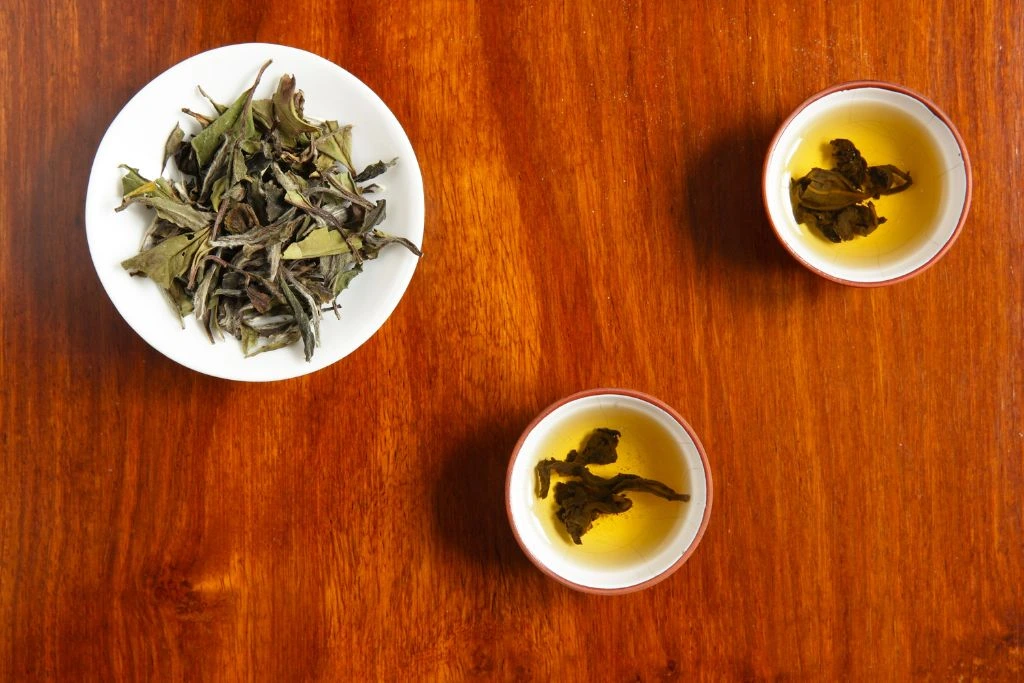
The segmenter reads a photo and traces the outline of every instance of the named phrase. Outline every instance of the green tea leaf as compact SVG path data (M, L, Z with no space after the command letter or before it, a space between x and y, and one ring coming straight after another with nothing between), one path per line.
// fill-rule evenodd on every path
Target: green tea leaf
M337 182L338 189L345 193L347 193L354 197L359 197L359 190L354 181L349 171L347 170L334 174L330 177Z
M195 151L200 167L205 166L212 158L221 145L225 135L236 123L247 101L247 93L243 93L227 110L196 136L192 138L190 144Z
M240 182L247 177L247 165L246 167L244 152L236 146L235 147L232 154L232 158L230 178L230 185L234 185Z
M246 135L240 137L246 138L255 133L252 117L251 103L254 92L264 71L271 62L267 61L261 68L254 83L249 89L241 94L229 108L222 113L208 126L191 140L191 145L195 151L200 167L205 166L223 142L225 134L235 126L242 117L242 128Z
M115 208L116 213L122 211L132 204L135 199L158 197L173 201L180 201L173 188L165 179L161 178L151 181L147 180L139 174L137 170L122 166L122 168L128 169L128 173L122 178L123 199L122 204Z
M305 133L317 132L317 127L307 122L303 115L304 98L301 92L296 90L296 84L294 76L290 75L281 76L278 88L272 97L274 116L280 129L287 137L298 137Z
M290 172L284 172L276 163L271 165L272 172L279 185L282 187L285 192L299 191L303 189L305 185L301 178Z
M220 176L213 184L210 194L211 205L214 210L219 212L222 198L227 188L227 182L228 180L226 176Z
M133 168L123 164L118 167L128 172L122 177L122 194L126 196L132 193L134 190L152 183L153 182L141 175L137 168Z
M910 174L892 165L871 166L867 170L868 179L864 191L871 194L873 198L877 199L882 195L894 194L908 189L913 183Z
M361 196L348 171L338 173L333 173L325 176L329 186L336 191L343 197L353 203L368 209L372 209L375 205L370 201Z
M245 103L238 119L232 128L232 130L237 140L244 141L256 140L257 135L252 106L253 97L256 89L265 71L271 63L270 59L261 66L253 84L247 92Z
M393 158L390 162L379 161L367 167L354 178L355 182L365 182L377 177L385 172L389 168L397 163L397 158Z
M252 101L252 110L255 121L265 130L269 130L274 126L273 103L272 99L261 99Z
M298 328L291 328L283 332L271 333L264 336L244 324L241 328L241 336L244 356L251 357L269 351L275 350L292 345L302 337Z
M340 269L331 280L331 286L334 297L336 297L349 286L356 276L362 272L362 267L357 265L349 270L341 271Z
M129 198L126 203L141 203L150 208L154 209L159 217L183 228L195 231L208 227L214 221L215 215L211 213L198 210L184 202L162 196L140 196Z
M366 253L366 258L375 258L380 250L391 244L399 244L403 246L416 256L422 256L421 250L414 244L406 238L389 234L379 230L374 230L369 234L364 236L364 245Z
M862 192L840 189L832 185L814 182L812 181L803 186L798 192L799 203L807 209L816 210L835 211L868 199L870 195Z
M208 266L204 275L200 278L193 297L193 304L195 317L201 321L207 319L207 314L211 305L215 289L214 284L218 278L221 267L215 263ZM212 333L212 330L207 330Z
M315 145L319 152L328 156L345 165L350 172L355 172L351 159L352 138L350 125L341 126L335 121L328 121L323 124L322 128L325 134L316 140Z
M169 135L165 143L164 152L161 167L161 172L166 166L168 159L174 156L184 139L185 134L181 127L176 123L174 128Z
M364 215L363 221L360 229L360 233L367 232L383 221L386 216L386 201L382 199L377 202L373 209L367 211Z
M282 259L291 260L320 257L338 254L350 253L352 249L339 231L326 228L319 228L314 230L303 240L291 244L283 252ZM362 242L357 237L348 239L357 250L362 246Z
M303 343L305 359L308 362L312 357L316 343L311 321L309 316L289 285L286 277L280 277L278 283L287 301L293 312Z
M221 179L225 178L225 174L231 161L231 157L234 149L234 141L226 138L224 143L218 149L210 163L202 174L202 183L199 194L199 199L202 200L208 196L216 182Z
M852 187L858 188L863 186L867 177L867 163L853 143L846 139L832 139L830 143L833 159L835 163L834 171L838 173L848 180Z
M171 287L167 289L162 288L158 288L161 293L170 306L172 310L178 318L181 328L185 329L184 317L188 315L193 311L192 300L188 295L178 280L172 280Z
M248 157L252 156L262 149L261 141L250 139L240 141L238 148Z
M209 94L207 94L201 86L198 86L198 90L201 95L208 100L211 105L218 114L222 114L226 111L228 107L215 101Z
M311 213L313 212L314 208L310 202L299 192L294 190L285 192L285 201L291 205Z
M131 274L143 273L164 289L170 289L175 278L182 277L189 267L192 257L208 235L208 229L196 232L182 234L168 239L122 262L121 266Z
M315 159L314 165L317 171L321 173L329 172L334 167L336 163L333 159L325 155L320 155Z

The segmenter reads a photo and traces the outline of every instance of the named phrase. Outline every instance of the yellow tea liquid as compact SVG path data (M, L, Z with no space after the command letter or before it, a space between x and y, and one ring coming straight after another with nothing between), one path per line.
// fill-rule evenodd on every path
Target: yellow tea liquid
M621 434L617 449L618 461L607 465L592 465L587 467L596 475L610 477L621 472L661 481L680 493L691 493L689 475L680 458L672 455L679 449L673 439L657 421L642 413L619 406L575 415L540 445L538 460L549 458L564 459L571 449L581 450L587 438L594 429L602 427L618 430ZM551 543L556 546L565 546L572 555L588 555L587 562L597 567L610 567L651 557L661 547L680 518L686 515L691 502L671 501L643 492L625 492L634 504L624 514L599 516L590 531L582 536L582 545L575 545L556 515L557 506L552 498L555 483L566 479L553 474L551 491L545 499L534 497L534 511Z
M888 220L868 236L857 236L849 242L832 243L817 231L804 224L799 225L806 244L826 258L833 258L854 265L874 265L877 256L914 248L927 239L927 228L938 214L943 192L941 177L945 172L936 142L914 119L895 107L880 103L865 103L850 105L823 113L808 127L787 165L791 177L800 178L814 167L830 169L834 166L829 141L838 138L845 138L853 142L869 165L893 165L910 174L914 182L910 188L900 193L873 200L878 215Z

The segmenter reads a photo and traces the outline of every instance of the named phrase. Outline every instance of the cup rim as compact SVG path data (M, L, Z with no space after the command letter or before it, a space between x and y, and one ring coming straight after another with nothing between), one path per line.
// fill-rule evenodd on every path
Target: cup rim
M837 283L857 287L879 287L899 283L920 274L932 266L946 254L959 237L970 209L973 191L973 179L970 160L965 143L956 126L940 107L927 97L907 87L887 81L871 80L854 80L836 84L814 94L801 103L779 126L768 147L762 167L762 202L769 224L780 243L800 264L820 276ZM767 177L769 160L781 137L792 122L802 111L815 102L837 92L864 88L875 88L888 90L908 96L918 101L930 110L948 129L956 141L965 169L965 190L964 203L956 227L941 248L925 263L902 275L884 280L866 282L839 277L826 272L804 259L786 242L771 216L768 205Z
M606 595L631 593L645 589L666 579L687 561L700 543L708 524L713 502L713 484L710 466L704 447L691 425L673 408L656 397L634 390L615 388L596 388L578 392L562 398L547 406L525 428L513 449L506 472L505 493L506 514L513 534L522 551L533 564L545 574L566 586L585 593ZM706 502L700 525L695 536L681 555L674 563L656 575L636 584L614 588L602 588L584 585L557 574L531 553L521 536L513 516L511 504L511 474L525 440L542 420L561 406L596 395L613 395L624 396L646 402L664 411L686 431L699 453L706 483Z

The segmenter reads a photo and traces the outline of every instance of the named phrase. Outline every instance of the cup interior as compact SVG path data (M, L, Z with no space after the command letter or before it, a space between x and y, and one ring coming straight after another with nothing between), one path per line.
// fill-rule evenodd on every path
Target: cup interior
M773 226L784 246L803 264L822 275L847 284L875 285L893 282L915 274L939 258L954 240L968 209L970 172L965 150L951 123L932 105L909 93L880 86L854 86L837 89L807 101L780 129L766 159L763 186L765 205ZM910 171L915 182L905 193L873 200L880 214L889 220L870 235L835 245L794 218L790 192L791 182L811 169L797 168L798 160L807 158L808 144L827 150L828 130L839 130L855 144L860 140L882 140L888 159L864 155L870 165L892 164ZM827 163L828 153L822 150L820 165Z
M699 443L677 416L642 398L621 394L602 393L571 399L549 410L525 433L512 457L507 484L508 511L513 529L524 551L542 570L577 589L597 591L623 591L663 577L679 565L702 532L709 503L710 483ZM620 463L591 468L594 473L605 477L630 468L629 450L641 438L646 452L655 454L643 462L644 471L632 473L659 480L691 496L689 502L636 500L647 493L630 494L635 506L623 514L623 520L597 519L594 530L582 536L582 545L574 544L555 517L556 505L551 494L543 500L535 492L537 462L550 457L565 459L566 444L579 449L583 436L598 427L609 427L623 432L619 443ZM597 532L601 523L621 523L621 533L609 537Z

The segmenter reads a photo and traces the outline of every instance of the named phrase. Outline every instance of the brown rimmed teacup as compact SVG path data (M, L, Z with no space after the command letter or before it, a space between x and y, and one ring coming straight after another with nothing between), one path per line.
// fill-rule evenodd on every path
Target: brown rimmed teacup
M642 393L623 389L593 389L566 397L546 408L527 427L513 450L506 478L506 508L514 535L528 558L545 573L564 584L580 591L610 594L640 590L665 579L687 561L699 543L707 525L712 505L713 491L710 467L702 444L689 424L673 409L658 399ZM622 541L625 550L588 546L586 534L580 546L551 533L543 518L553 515L552 498L538 499L535 489L535 466L541 459L566 455L545 452L545 445L551 441L551 436L571 425L587 424L615 428L619 422L641 426L646 437L658 441L657 456L680 472L689 501L679 504L661 538L630 550L628 537Z
M798 107L782 124L771 143L764 163L762 187L764 204L771 223L781 243L800 263L819 275L840 283L855 286L878 286L896 283L918 274L936 263L950 248L962 230L970 206L972 190L971 164L962 138L950 119L929 99L903 86L877 81L857 81L838 85L817 93ZM887 121L910 127L914 135L902 138L893 130L891 141L896 157L913 155L914 150L900 147L928 145L927 157L936 161L925 168L908 168L915 182L908 192L928 192L929 203L926 215L904 219L908 223L899 241L876 239L874 235L854 237L870 248L849 248L846 243L824 247L824 238L795 219L789 192L793 176L790 163L809 131L821 127L822 120L841 120L845 130L863 130L866 136L886 134ZM899 164L899 159L867 159L870 164ZM881 225L878 230L893 230L892 225Z

